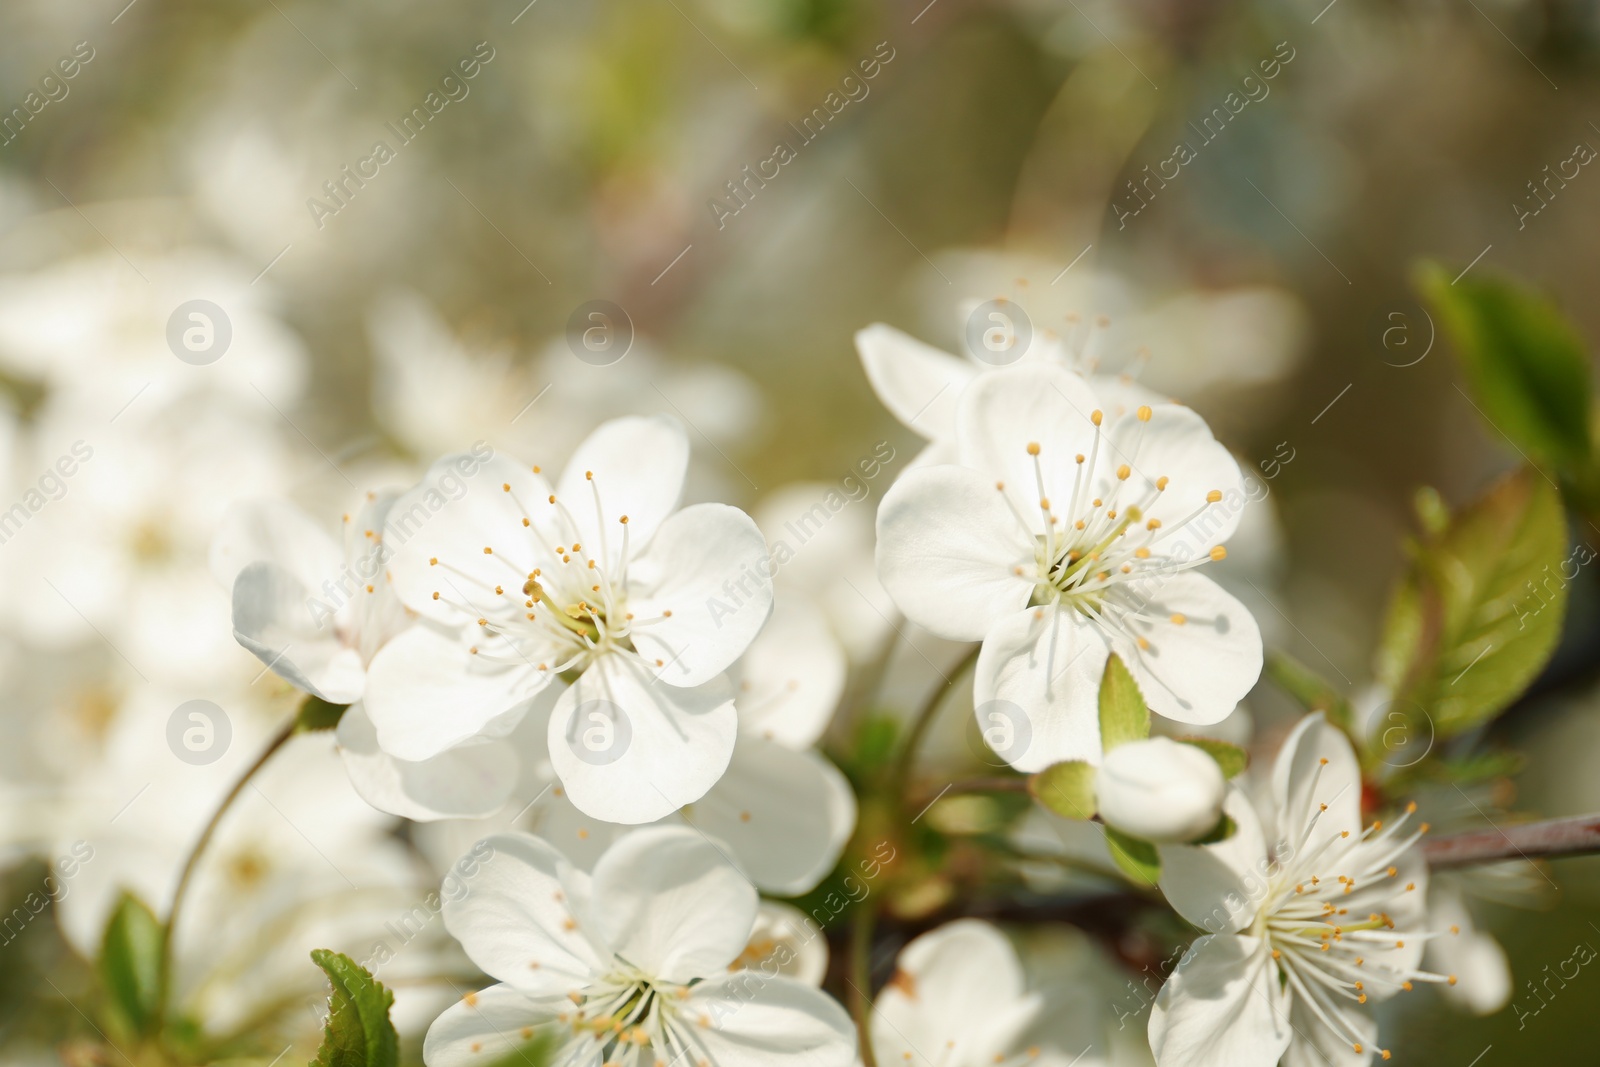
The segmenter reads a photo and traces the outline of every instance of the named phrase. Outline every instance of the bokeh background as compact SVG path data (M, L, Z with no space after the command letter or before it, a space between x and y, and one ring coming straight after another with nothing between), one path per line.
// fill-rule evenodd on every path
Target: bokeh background
M483 0L11 0L0 22L0 507L45 498L0 545L0 856L9 912L42 884L48 860L84 840L96 850L65 894L0 947L0 1057L97 1063L92 1025L76 1004L116 885L163 897L204 810L190 773L228 782L294 697L230 639L227 593L208 572L210 530L229 498L280 493L333 517L368 488L403 482L439 453L479 439L553 465L602 417L664 410L688 422L696 449L691 492L777 515L791 482L835 483L886 439L904 463L920 445L871 395L851 343L854 330L881 320L956 352L975 303L1004 296L1099 363L1194 405L1270 491L1271 513L1245 566L1267 637L1357 696L1421 484L1461 502L1518 457L1475 410L1409 281L1419 258L1520 276L1548 290L1591 337L1600 336L1593 235L1600 231L1600 175L1538 185L1582 144L1600 146L1600 6L1568 0L1294 0L1275 4L1202 0ZM313 1030L320 978L297 958L271 963L262 946L382 922L435 876L427 838L359 807L324 750L308 751L240 811L227 849L203 873L215 886L179 941L216 958L187 978L220 1033ZM1580 575L1564 649L1540 685L1493 729L1532 756L1504 805L1551 816L1600 809L1600 642L1593 574ZM1391 1010L1389 1045L1426 1064L1593 1063L1590 1010L1600 979L1586 970L1533 1018L1463 1014L1430 992ZM1600 934L1600 863L1556 862L1539 909L1486 907L1479 917L1510 952L1518 988ZM234 735L226 757L200 770L173 762L162 730L172 708L193 698L228 708ZM232 323L230 351L202 369L173 358L168 317L191 299L212 300ZM568 324L591 301L609 301L629 352L609 367L576 358ZM60 489L39 479L80 441L94 453ZM360 185L343 177L383 141L394 154ZM794 152L764 183L746 178L783 140ZM1265 697L1251 709L1264 737L1286 712ZM429 121L409 142L392 130L417 107ZM1179 141L1195 150L1174 178L1168 163Z

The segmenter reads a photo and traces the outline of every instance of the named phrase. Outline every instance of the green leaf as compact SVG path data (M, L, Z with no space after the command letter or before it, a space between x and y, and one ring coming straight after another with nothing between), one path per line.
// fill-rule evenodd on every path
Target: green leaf
M388 1016L394 994L347 956L325 949L311 951L311 960L327 974L331 984L328 1015L320 1048L312 1067L396 1067L399 1057L397 1033Z
M98 969L119 1026L135 1034L150 1034L159 1023L162 992L161 971L163 948L163 926L148 906L125 889L118 900L103 934Z
M1112 858L1119 868L1138 884L1152 886L1157 884L1160 874L1160 864L1158 852L1153 844L1130 836L1108 826L1103 827Z
M1428 723L1409 723L1417 736L1448 738L1483 722L1505 708L1532 682L1556 648L1565 611L1566 587L1572 576L1561 571L1568 561L1566 524L1559 494L1535 469L1525 468L1496 482L1483 496L1452 517L1442 533L1415 546L1413 562L1393 595L1377 652L1377 679L1394 697L1395 711L1409 718L1425 716Z
M333 704L311 695L307 695L297 714L295 725L295 732L300 733L335 729L349 705Z
M1195 845L1206 845L1218 843L1232 837L1237 831L1238 827L1236 823L1231 817L1224 813L1220 818L1218 824L1204 836L1191 843Z
M1494 428L1531 456L1570 471L1587 465L1591 453L1589 360L1581 337L1548 299L1524 287L1483 272L1451 282L1451 273L1436 264L1424 264L1417 273L1417 285L1439 316L1456 349L1475 404Z
M1081 761L1068 761L1052 765L1029 778L1029 791L1052 812L1067 818L1085 820L1092 818L1096 811L1094 788L1096 767Z
M1148 739L1150 731L1150 714L1136 682L1119 656L1112 654L1107 661L1099 692L1099 721L1102 747L1105 752L1121 744Z
M1217 762L1225 778L1231 779L1243 772L1249 766L1249 756L1245 749L1225 741L1210 738L1185 736L1173 739L1182 743L1191 745L1203 750Z

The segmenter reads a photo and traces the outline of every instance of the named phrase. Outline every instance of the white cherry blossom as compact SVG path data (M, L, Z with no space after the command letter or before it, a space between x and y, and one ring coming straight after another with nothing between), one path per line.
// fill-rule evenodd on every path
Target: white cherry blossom
M1224 806L1238 830L1217 845L1161 845L1161 889L1180 915L1209 932L1193 944L1157 996L1148 1033L1159 1067L1271 1067L1281 1059L1289 1067L1360 1065L1390 1054L1379 1046L1368 1004L1414 988L1414 983L1457 981L1418 969L1430 937L1426 912L1426 866L1411 847L1427 828L1409 829L1414 805L1388 824L1361 825L1359 764L1346 737L1316 714L1305 717L1286 741L1273 767L1266 810L1260 815L1236 786Z
M746 650L769 616L772 598L765 543L754 523L736 508L711 503L676 509L689 453L686 434L674 419L629 417L605 423L579 445L563 476L553 488L537 466L527 467L501 455L463 454L440 460L422 485L401 497L390 510L384 538L397 549L390 569L399 598L425 620L392 641L372 660L365 701L381 750L402 760L425 761L472 738L506 736L535 699L561 678L571 683L555 702L548 729L549 758L573 803L593 818L633 824L653 821L703 796L727 768L738 729L732 689L723 672ZM434 487L453 472L459 493L454 500Z
M889 490L878 512L878 571L885 587L908 617L943 638L984 642L975 672L974 701L980 715L999 706L1026 720L1027 734L999 753L1020 770L1035 771L1061 760L1100 761L1096 694L1107 657L1114 651L1128 664L1151 709L1173 720L1202 725L1225 719L1259 678L1263 651L1256 622L1237 600L1192 569L1227 555L1223 546L1245 507L1238 466L1195 413L1177 405L1142 406L1116 420L1107 419L1085 380L1059 367L1029 366L995 371L974 381L962 395L957 421L960 463L911 470Z
M602 856L591 875L578 869L550 844L527 834L501 834L486 840L493 853L468 880L468 893L444 904L445 923L473 961L500 983L467 996L434 1021L425 1041L424 1058L430 1067L465 1067L491 1063L541 1032L555 1035L552 1067L609 1062L625 1067L670 1063L723 1067L848 1067L855 1057L855 1030L842 1007L823 992L772 967L749 967L751 938L758 921L758 894L710 839L686 827L652 827L629 832Z

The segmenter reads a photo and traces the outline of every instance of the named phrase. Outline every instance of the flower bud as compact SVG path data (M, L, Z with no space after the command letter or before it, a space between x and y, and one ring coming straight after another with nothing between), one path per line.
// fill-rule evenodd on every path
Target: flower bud
M1219 822L1227 784L1217 762L1199 747L1158 737L1124 744L1106 753L1094 780L1099 815L1107 825L1134 837L1157 843L1189 842L1213 830Z

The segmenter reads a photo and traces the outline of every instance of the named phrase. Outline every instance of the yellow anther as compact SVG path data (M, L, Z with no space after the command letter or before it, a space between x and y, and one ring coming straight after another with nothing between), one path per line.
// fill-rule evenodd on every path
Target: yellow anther
M1218 490L1212 490L1207 493L1206 500L1209 503L1215 503L1221 501L1222 497L1222 493Z
M1142 405L1136 410L1136 415L1139 420L1143 422L1149 422L1153 415L1153 411L1151 407L1147 405Z
M1209 553L1210 558L1214 561L1221 561L1225 559L1227 554L1226 546L1218 545L1212 548Z
M1026 447L1029 455L1034 456L1038 456L1041 451L1041 446L1036 442L1030 442Z

